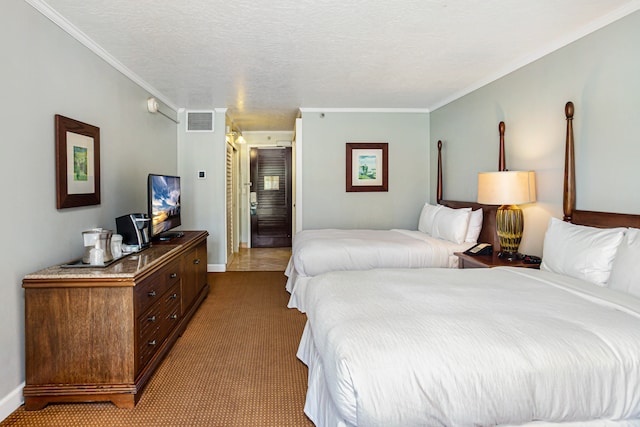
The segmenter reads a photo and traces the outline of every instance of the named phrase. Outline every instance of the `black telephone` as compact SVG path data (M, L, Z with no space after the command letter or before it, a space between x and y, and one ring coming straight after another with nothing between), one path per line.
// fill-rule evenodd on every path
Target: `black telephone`
M476 256L479 255L491 255L493 252L493 248L491 244L487 243L479 243L465 251L464 253L468 255Z

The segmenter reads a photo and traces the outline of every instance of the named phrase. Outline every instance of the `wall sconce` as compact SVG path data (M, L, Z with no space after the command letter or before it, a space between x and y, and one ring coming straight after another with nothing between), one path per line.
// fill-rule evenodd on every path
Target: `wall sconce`
M226 136L231 137L235 139L235 142L242 144L246 143L245 139L244 139L241 131L234 130L232 131L228 125L227 128Z
M155 98L154 97L150 97L147 101L147 107L149 112L152 113L157 113L159 110L159 104Z
M151 97L147 99L147 106L148 112L152 113L153 114L158 113L178 124L179 122L172 117L171 117L159 110L159 104L156 98L152 97Z
M499 172L487 172L478 174L478 203L492 205L499 205L496 216L496 226L501 248L499 256L511 260L518 259L518 248L523 234L524 222L522 210L516 205L536 202L535 173L532 171L501 171Z

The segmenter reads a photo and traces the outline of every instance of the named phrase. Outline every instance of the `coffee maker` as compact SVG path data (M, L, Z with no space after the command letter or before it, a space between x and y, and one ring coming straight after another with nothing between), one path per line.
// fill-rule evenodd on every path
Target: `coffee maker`
M111 250L111 245L112 231L99 228L95 228L93 229L82 232L84 245L85 248L82 260L83 264L103 265L114 260Z
M116 218L117 233L123 236L123 245L135 246L139 250L148 247L150 243L149 227L150 219L146 213L132 213Z

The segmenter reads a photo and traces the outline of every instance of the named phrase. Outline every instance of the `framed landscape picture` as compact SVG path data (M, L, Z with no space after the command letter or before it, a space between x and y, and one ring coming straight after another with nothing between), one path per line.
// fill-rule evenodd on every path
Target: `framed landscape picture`
M58 209L100 204L100 128L71 119L57 114L55 118L56 140L56 170L57 204Z
M346 192L373 192L388 191L388 143L346 143Z

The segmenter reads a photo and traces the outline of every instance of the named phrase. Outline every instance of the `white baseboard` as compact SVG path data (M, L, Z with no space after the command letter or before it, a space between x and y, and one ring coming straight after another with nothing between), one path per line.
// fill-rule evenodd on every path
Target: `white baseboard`
M8 417L12 413L21 406L24 402L22 392L25 384L24 382L21 384L11 392L0 400L0 421L2 421Z
M210 272L226 272L226 265L222 264L208 264L207 267L207 271Z

